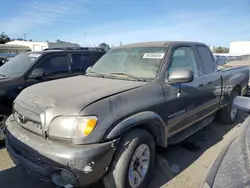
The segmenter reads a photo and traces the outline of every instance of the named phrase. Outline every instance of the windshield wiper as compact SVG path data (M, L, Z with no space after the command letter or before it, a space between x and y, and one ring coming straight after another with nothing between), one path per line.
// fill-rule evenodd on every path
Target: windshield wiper
M5 75L1 74L0 75L0 76L5 77L7 77Z
M87 74L89 73L97 75L100 77L104 78L104 75L101 74L96 72L88 71Z
M112 74L117 75L121 75L129 77L139 81L145 81L147 80L143 79L133 76L132 75L120 72L115 72L113 73L109 73Z

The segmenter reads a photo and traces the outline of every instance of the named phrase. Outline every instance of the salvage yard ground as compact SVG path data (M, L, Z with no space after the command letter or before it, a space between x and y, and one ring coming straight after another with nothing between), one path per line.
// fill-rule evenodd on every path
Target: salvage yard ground
M226 143L234 136L237 131L237 129L247 116L245 114L241 114L238 122L233 125L223 125L215 122L198 132L181 144L174 145L165 150L160 150L158 154L155 173L154 177L149 188L157 188L161 187L166 188L199 188L207 173L210 165ZM22 168L14 166L5 149L3 146L0 150L0 188L8 188L53 188L56 186L45 184L42 182L23 172ZM96 188L103 187L101 186L93 186Z

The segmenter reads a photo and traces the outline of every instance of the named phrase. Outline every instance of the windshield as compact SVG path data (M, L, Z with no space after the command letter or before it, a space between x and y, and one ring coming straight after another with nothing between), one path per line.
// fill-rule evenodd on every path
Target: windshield
M35 62L41 54L38 54L22 53L11 59L0 67L0 75L6 77L18 77L24 74Z
M152 79L156 77L166 50L166 47L142 47L138 48L131 48L115 49L111 50L95 63L93 67L87 72L91 73L92 72L104 75L106 76L109 75L120 77L141 78Z

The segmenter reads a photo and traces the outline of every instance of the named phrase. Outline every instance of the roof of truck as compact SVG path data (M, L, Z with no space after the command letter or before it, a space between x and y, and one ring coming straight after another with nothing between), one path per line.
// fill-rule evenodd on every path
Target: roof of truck
M88 53L86 52L93 53L106 53L106 51L105 50L101 48L85 47L76 47L72 48L48 48L42 51L30 51L25 53L32 54L39 54L56 53L72 52L83 53L81 52Z
M172 44L189 44L204 45L204 43L197 42L183 41L154 41L150 42L146 42L136 43L128 44L117 47L115 47L115 49L124 48L142 47L167 47Z

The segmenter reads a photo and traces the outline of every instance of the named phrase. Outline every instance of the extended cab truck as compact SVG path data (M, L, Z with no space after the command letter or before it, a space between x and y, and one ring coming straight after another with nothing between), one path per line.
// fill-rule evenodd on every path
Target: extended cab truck
M25 88L32 85L43 82L67 77L74 76L81 74L85 74L86 69L90 66L94 64L105 52L104 50L97 48L52 48L43 51L37 52L29 52L23 53L15 57L0 67L0 140L4 140L4 124L6 119L12 112L12 104L17 95Z
M247 67L240 67L219 71L216 65L211 52L207 46L201 43L191 42L149 42L122 46L112 49L101 58L83 75L35 85L23 90L13 103L13 113L6 122L7 128L6 147L14 163L50 179L56 184L62 186L85 186L102 179L106 188L147 188L154 165L155 153L155 146L166 147L170 144L179 142L213 121L214 117L218 114L221 120L226 123L233 123L237 116L237 110L231 106L234 97L245 94L249 77L249 71Z

